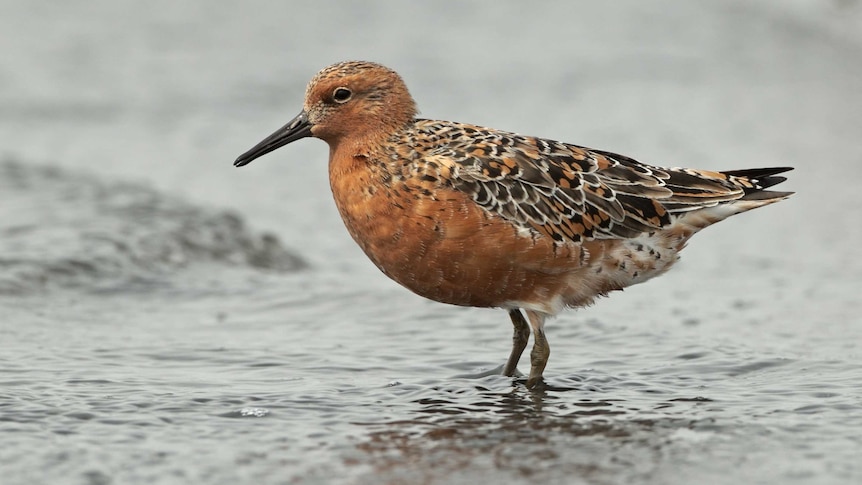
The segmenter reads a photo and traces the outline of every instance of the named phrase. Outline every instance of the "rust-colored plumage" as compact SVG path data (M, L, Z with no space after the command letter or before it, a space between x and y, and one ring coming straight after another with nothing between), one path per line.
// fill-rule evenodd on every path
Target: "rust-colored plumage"
M314 135L330 144L329 177L335 202L348 230L370 259L388 276L421 296L453 305L506 308L515 327L514 346L502 373L513 375L532 328L534 339L529 386L539 383L550 351L542 329L546 318L566 308L588 305L597 297L649 279L670 269L689 238L697 231L726 217L787 198L791 193L764 190L786 179L777 175L791 168L774 168L719 172L650 166L618 154L461 123L416 119L416 106L400 76L388 68L369 62L344 62L324 68L309 83L302 113L236 160L237 167L297 139Z

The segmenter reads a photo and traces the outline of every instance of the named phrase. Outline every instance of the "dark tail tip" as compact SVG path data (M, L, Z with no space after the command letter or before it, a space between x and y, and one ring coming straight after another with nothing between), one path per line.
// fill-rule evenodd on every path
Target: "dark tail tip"
M747 193L739 200L761 200L784 199L794 194L796 192L781 192L775 191L764 190L760 191L756 191Z
M746 190L747 195L755 193L784 182L788 179L783 176L775 176L778 174L787 172L793 170L793 167L772 167L770 168L763 168L722 171L721 173L729 176L745 178L755 185L755 188ZM770 197L763 197L766 198L776 197L778 193L770 193ZM780 193L786 197L789 193Z
M733 176L750 178L757 178L770 176L794 170L794 167L773 167L769 168L746 169L738 170L729 170L723 171L720 173Z

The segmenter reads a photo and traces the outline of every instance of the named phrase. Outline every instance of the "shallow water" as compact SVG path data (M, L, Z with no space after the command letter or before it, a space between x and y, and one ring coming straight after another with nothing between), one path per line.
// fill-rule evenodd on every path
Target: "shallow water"
M859 3L801 1L750 5L746 2L613 2L601 7L551 3L525 17L521 4L464 4L458 12L414 5L398 11L383 3L360 7L320 1L306 6L201 2L129 4L93 1L73 8L38 2L0 4L4 62L0 69L0 471L6 483L526 483L859 483L862 479L862 323L859 203L854 187L862 180L862 90L862 44ZM549 322L551 357L543 390L496 375L509 351L511 327L503 311L449 307L415 297L378 273L349 239L330 200L325 171L326 146L317 140L298 143L236 171L231 160L296 113L307 79L322 66L348 57L378 60L402 71L425 115L483 124L619 151L653 163L715 169L791 164L797 168L784 186L799 193L786 202L734 218L697 236L670 274Z

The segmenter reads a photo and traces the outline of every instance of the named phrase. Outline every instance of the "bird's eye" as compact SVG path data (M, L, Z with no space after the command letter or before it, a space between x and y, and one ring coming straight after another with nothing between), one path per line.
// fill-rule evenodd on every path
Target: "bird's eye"
M343 103L349 100L352 96L352 92L348 89L343 87L340 87L335 89L333 93L333 100L339 103Z

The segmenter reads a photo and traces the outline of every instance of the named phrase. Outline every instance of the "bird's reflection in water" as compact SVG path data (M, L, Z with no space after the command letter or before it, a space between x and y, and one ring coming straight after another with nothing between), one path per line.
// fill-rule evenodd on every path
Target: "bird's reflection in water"
M548 480L556 482L572 477L591 482L635 477L652 469L661 458L663 445L674 431L691 425L691 421L670 417L646 417L647 413L634 409L625 400L603 399L602 394L583 390L588 387L579 376L529 390L519 383L504 391L475 386L469 390L436 386L436 396L414 399L415 419L367 425L370 430L357 445L361 457L356 462L371 463L376 478L383 482L440 483L460 474L465 479L499 476L508 480L514 475L527 480ZM571 400L571 393L583 395Z

